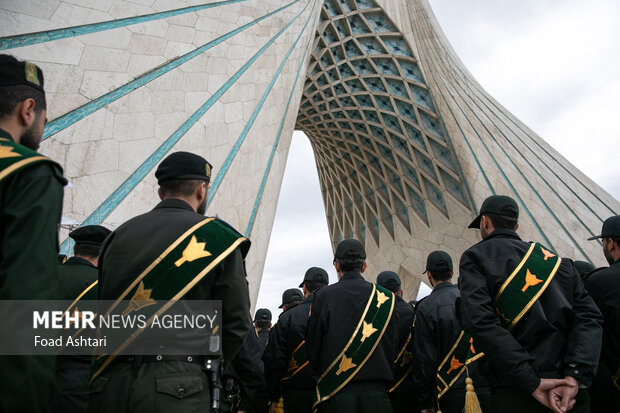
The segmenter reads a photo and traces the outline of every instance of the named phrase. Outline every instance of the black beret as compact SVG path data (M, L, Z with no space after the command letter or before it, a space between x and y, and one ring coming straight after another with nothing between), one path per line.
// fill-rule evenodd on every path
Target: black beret
M319 267L310 267L306 272L304 278L302 282L299 286L301 289L306 281L315 281L324 282L325 284L329 284L329 278L327 272L323 269Z
M353 239L345 239L339 243L336 249L334 256L335 258L346 259L356 259L354 258L362 259L366 259L366 253L364 248L360 241Z
M0 86L27 85L44 92L44 82L43 73L40 68L31 62L21 61L10 55L0 54Z
M377 284L383 287L388 288L394 286L401 285L401 281L397 273L390 271L382 271L377 277Z
M620 237L620 215L616 215L608 218L603 222L602 230L600 235L594 236L587 239L592 240L600 238L615 238Z
M164 159L157 168L155 175L159 183L168 180L199 180L210 181L211 173L211 165L201 156L188 152L175 152Z
M88 244L100 246L111 232L110 230L102 226L96 225L89 225L80 227L73 231L68 234L74 240L76 244Z

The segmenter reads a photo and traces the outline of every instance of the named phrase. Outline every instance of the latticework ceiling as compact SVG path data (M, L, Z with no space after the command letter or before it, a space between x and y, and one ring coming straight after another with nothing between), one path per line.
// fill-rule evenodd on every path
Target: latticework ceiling
M450 218L445 197L450 196L467 208L471 209L457 164L414 54L401 33L372 0L326 0L322 10L301 103L296 128L304 131L310 139L315 153L333 243L345 238L367 239L368 233L379 245L379 229L382 224L393 239L397 222L410 234L414 225L428 225L431 208Z

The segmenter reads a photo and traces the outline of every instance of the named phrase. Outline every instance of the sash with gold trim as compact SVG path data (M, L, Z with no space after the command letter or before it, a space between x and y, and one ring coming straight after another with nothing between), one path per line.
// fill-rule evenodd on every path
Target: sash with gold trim
M52 163L60 167L57 163L33 150L5 138L0 138L0 181L9 176L19 171L25 167L35 163L46 162Z
M390 393L394 391L406 378L410 373L412 369L412 353L408 349L411 340L412 334L410 332L405 343L399 352L394 365L394 376L398 379L394 385L389 390Z
M529 248L524 257L499 289L493 301L493 305L503 327L509 330L513 328L516 324L529 310L548 286L555 275L561 263L561 258L543 247L540 243L531 243ZM472 337L467 333L462 331L452 348L440 365L437 372L437 381L438 399L451 387L465 369L468 364L482 357L485 353L476 353Z
M395 301L393 293L383 287L373 284L372 291L359 323L346 346L319 378L317 383L313 410L320 403L325 401L332 397L348 383L363 366L372 354L386 330L393 311Z
M175 241L162 253L135 279L106 312L105 317L116 309L125 315L137 310L148 317L145 328L127 331L125 341L111 353L95 357L91 369L92 373L91 381L104 371L109 364L149 326L155 317L159 317L166 312L175 301L182 298L239 246L244 257L249 249L250 241L223 222L213 218L207 218L189 229ZM151 307L158 301L168 301L161 307Z
M80 309L87 307L89 308L93 306L85 303L85 301L94 301L98 299L98 280L96 280L83 290L78 296L63 313L62 317L64 318L68 313L74 315L80 312ZM71 338L74 339L82 333L83 329L81 328L76 330L76 332L72 334ZM65 349L64 345L62 348L58 350L59 355Z
M304 339L293 352L291 355L288 368L285 376L280 380L283 381L288 380L294 376L302 370L309 365L309 357L307 351L307 347Z

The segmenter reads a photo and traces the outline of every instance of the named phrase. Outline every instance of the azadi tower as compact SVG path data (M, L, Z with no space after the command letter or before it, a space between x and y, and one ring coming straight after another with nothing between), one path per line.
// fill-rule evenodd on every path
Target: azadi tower
M569 163L536 134L506 110L479 85L452 50L426 0L231 0L206 3L201 0L25 0L0 2L0 51L37 62L44 70L49 101L48 123L41 151L61 163L72 186L65 189L64 216L79 223L115 226L157 204L154 168L170 151L191 150L208 158L215 170L207 212L226 220L253 240L247 266L253 302L257 295L293 129L305 131L314 150L332 242L353 236L366 244L370 275L387 268L399 272L411 297L416 295L427 252L440 248L449 251L455 259L480 236L466 227L488 194L506 194L516 199L521 209L520 232L524 239L538 240L565 257L602 264L601 244L584 240L600 231L602 219L620 212L620 204ZM64 229L60 236L64 252L70 249Z

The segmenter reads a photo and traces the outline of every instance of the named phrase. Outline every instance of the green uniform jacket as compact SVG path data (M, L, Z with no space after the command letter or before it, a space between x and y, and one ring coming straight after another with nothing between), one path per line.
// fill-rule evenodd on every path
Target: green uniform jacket
M182 234L205 217L194 212L190 205L179 199L164 199L152 211L129 220L108 236L103 246L99 259L99 300L115 300L120 296L136 277ZM233 252L185 295L184 300L222 300L222 344L225 363L229 363L242 345L250 329L250 303L242 250L236 248ZM199 346L207 346L202 335L193 336L186 335L176 343L176 347L188 351L188 355Z
M57 273L58 229L62 210L63 186L66 182L62 175L62 168L50 160L28 165L0 180L0 300L41 300L57 298ZM55 372L54 357L1 356L0 364L0 411L22 411L37 412L46 409L52 395ZM19 332L18 326L24 322L31 322L31 319L19 319L24 315L0 314L0 318L9 331ZM12 137L0 128L0 139L12 141Z
M66 300L74 300L88 287L94 282L97 281L98 275L97 267L84 258L74 256L68 259L65 263L58 266L59 290L59 299Z

